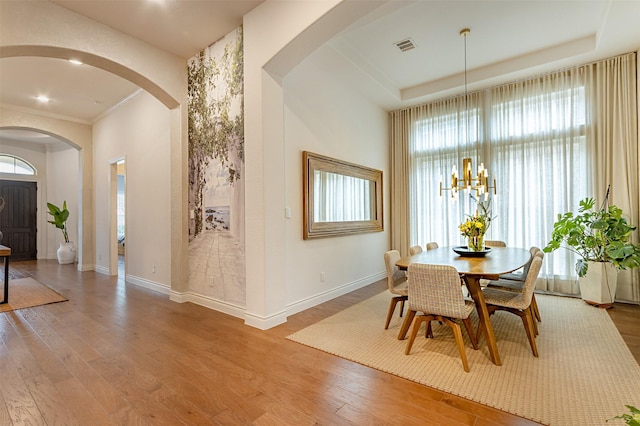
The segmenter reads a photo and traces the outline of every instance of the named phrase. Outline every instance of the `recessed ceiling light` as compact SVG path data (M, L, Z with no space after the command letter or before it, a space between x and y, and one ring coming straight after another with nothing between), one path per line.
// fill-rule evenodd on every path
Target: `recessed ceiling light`
M83 63L83 62L77 59L69 59L69 62L75 65L82 65Z
M36 97L37 100L42 103L46 103L50 101L50 100L47 96L41 95Z

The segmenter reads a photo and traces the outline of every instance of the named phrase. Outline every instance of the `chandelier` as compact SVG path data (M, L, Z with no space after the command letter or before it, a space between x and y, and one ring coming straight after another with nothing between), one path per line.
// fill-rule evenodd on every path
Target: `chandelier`
M483 163L479 165L476 177L473 177L472 158L463 158L462 174L459 178L456 165L453 165L451 176L451 187L448 188L444 187L441 180L439 184L439 193L442 197L442 190L448 190L452 191L452 198L456 198L459 191L464 190L474 190L477 196L484 195L488 197L489 189L493 189L494 194L496 194L496 181L494 177L493 182L493 186L489 186L489 174ZM470 32L470 28L465 28L460 31L460 35L464 37L464 90L465 110L467 110L466 118L468 130L469 115L467 105L468 94L467 93L467 36Z

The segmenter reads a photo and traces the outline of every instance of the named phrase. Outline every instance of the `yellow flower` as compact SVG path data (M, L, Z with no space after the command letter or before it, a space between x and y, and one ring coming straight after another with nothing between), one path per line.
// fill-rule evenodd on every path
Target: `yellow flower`
M486 222L486 218L482 216L476 215L477 216L472 216L466 221L459 225L459 229L462 235L466 237L475 236L480 236L484 235L487 227Z

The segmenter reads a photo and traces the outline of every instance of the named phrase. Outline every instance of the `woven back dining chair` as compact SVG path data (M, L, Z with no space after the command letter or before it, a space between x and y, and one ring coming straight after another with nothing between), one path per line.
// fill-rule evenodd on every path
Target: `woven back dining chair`
M542 264L543 258L539 256L534 256L528 271L522 290L518 292L488 287L483 290L483 294L488 311L490 315L499 310L510 312L519 316L522 321L534 356L538 357L538 352L535 340L537 332L537 326L533 320L532 305L533 294L539 272ZM478 339L481 334L482 329L478 328Z
M521 272L504 274L500 275L498 280L491 280L485 284L489 287L498 288L507 290L518 291L522 291L531 263L536 256L544 258L544 253L539 247L532 246L530 249L531 257L530 261L522 268ZM535 318L538 322L542 321L535 297L535 292L532 297L532 307Z
M409 248L409 254L412 256L420 253L424 251L420 245L414 245Z
M459 273L454 267L445 265L421 264L411 263L408 268L408 297L409 310L414 314L420 312L413 320L410 337L405 350L405 354L409 355L422 322L427 322L426 331L426 337L433 337L431 326L431 321L440 321L450 326L453 331L460 357L465 371L470 372L460 326L456 320L462 320L472 343L473 348L477 350L477 341L473 332L469 316L475 308L475 304L471 301L465 300L460 288L461 284Z
M400 316L402 317L405 302L408 298L408 294L406 278L406 274L397 267L396 263L400 258L400 253L396 250L389 250L384 255L384 259L386 268L388 288L392 296L388 310L385 325L385 329L388 329L389 325L397 304L401 302Z
M437 242L430 242L426 244L426 250L430 250L439 248L439 246Z

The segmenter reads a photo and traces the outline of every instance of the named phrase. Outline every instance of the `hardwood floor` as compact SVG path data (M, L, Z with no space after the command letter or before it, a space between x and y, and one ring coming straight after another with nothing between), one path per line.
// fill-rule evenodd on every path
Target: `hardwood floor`
M13 277L32 276L69 298L66 302L0 314L0 425L46 424L91 425L165 424L170 425L313 425L411 424L434 425L533 425L530 421L369 368L286 340L289 334L384 290L386 284L382 281L291 317L286 324L267 331L245 326L241 320L189 303L180 304L169 301L167 296L92 272L77 272L73 265L59 265L54 261L12 262L11 268ZM640 360L640 306L616 305L610 312L636 358Z

